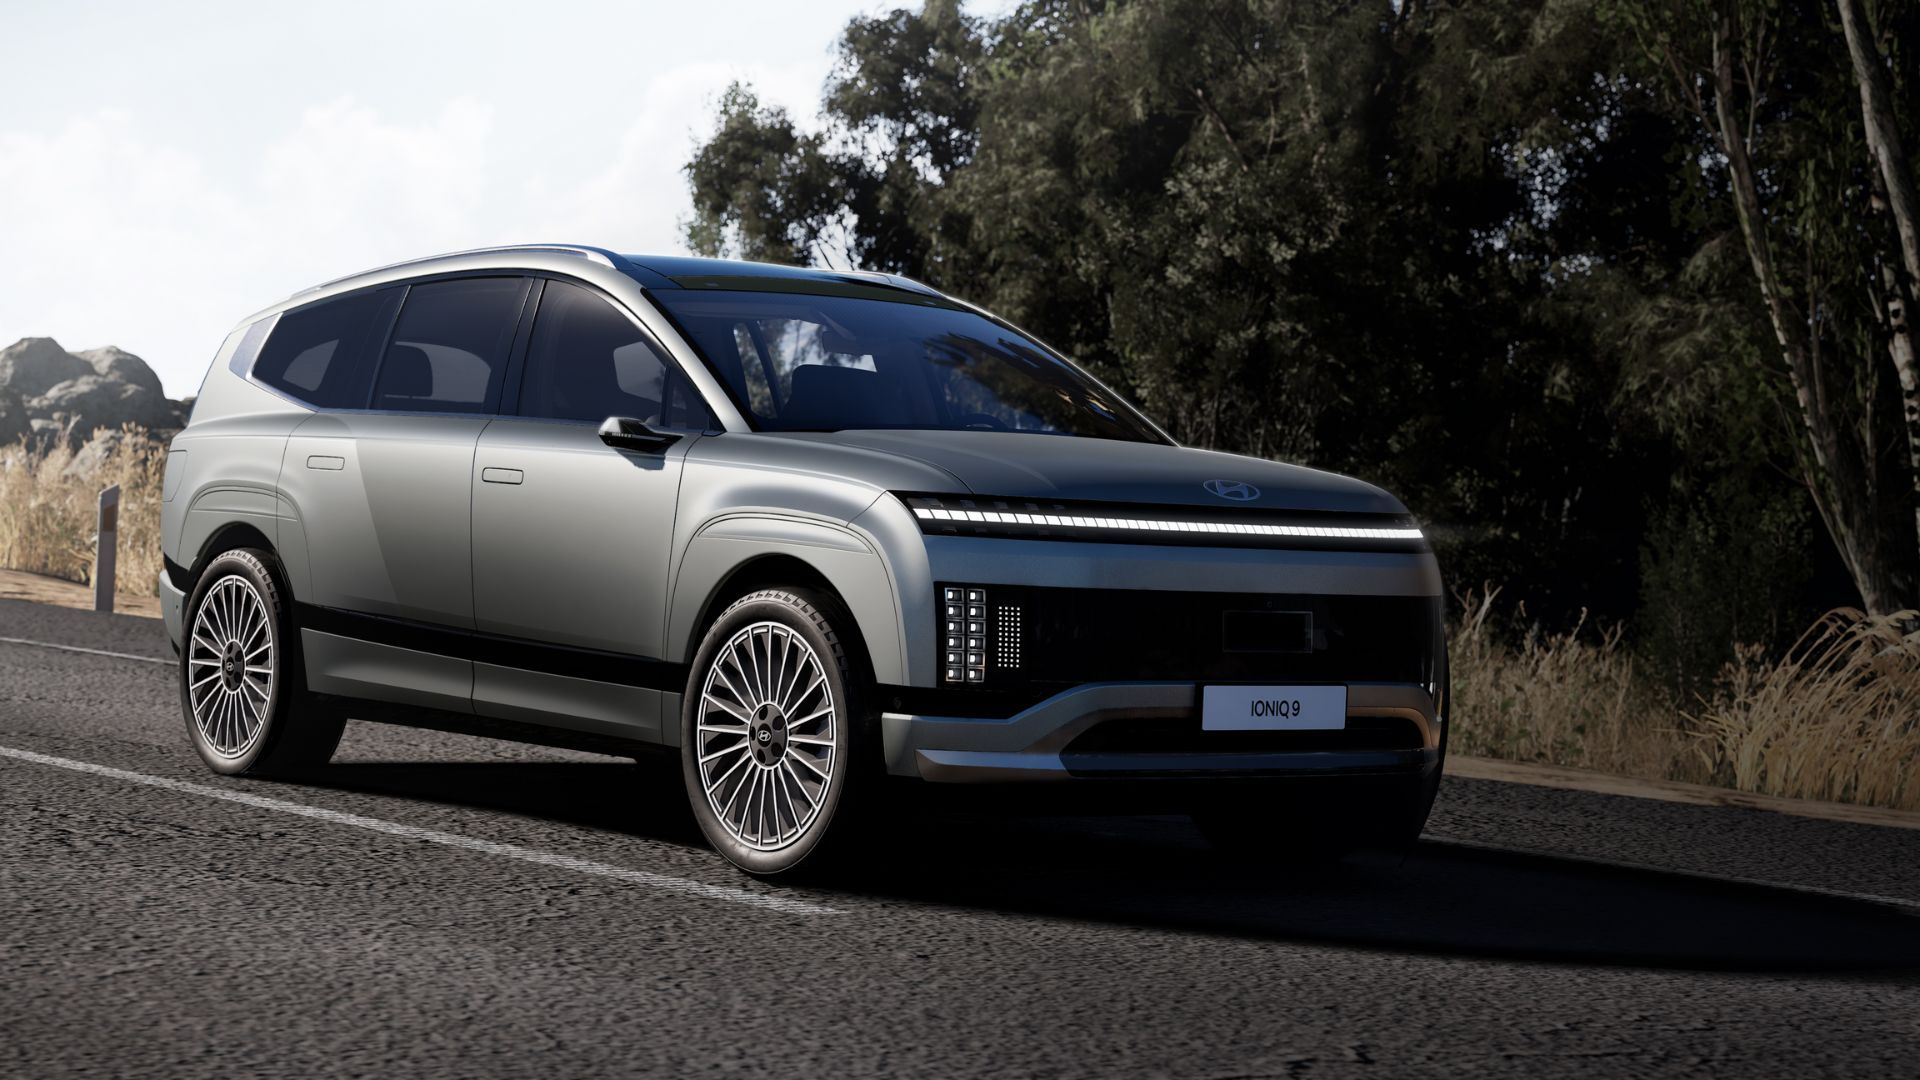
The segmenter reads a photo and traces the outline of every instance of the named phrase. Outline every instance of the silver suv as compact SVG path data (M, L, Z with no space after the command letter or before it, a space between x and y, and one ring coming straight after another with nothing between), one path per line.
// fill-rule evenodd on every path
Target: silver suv
M306 291L244 320L224 342L165 465L163 605L190 739L211 769L224 774L308 769L330 758L348 717L421 725L637 756L649 747L679 754L694 816L717 850L750 873L779 873L881 816L867 805L896 778L1058 797L1070 807L1191 812L1212 838L1262 854L1320 855L1418 835L1441 776L1448 700L1439 571L1420 529L1394 497L1361 481L1288 465L1181 447L1100 381L997 317L900 276L528 245L463 253L381 268Z

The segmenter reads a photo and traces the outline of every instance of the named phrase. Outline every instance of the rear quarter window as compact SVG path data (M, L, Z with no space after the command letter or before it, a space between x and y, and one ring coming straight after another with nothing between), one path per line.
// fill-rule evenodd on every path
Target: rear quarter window
M282 314L252 367L252 378L304 403L321 408L366 408L370 392L372 376L372 337L383 326L398 298L398 289L381 289L332 299Z

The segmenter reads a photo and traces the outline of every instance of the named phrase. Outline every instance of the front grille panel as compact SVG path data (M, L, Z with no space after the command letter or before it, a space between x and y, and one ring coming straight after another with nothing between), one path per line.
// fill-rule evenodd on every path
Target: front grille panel
M919 703L943 715L1007 715L1061 690L1091 681L1174 681L1286 684L1374 682L1427 683L1433 676L1440 631L1438 598L1199 592L986 585L983 652L992 659L983 682L942 688L941 701ZM961 583L941 583L940 588L982 588Z
M994 586L988 592L995 610L996 638L1018 633L1018 665L994 671L994 682L1015 674L1029 681L1066 684L1119 680L1169 680L1324 683L1362 681L1426 682L1431 672L1437 625L1437 601L1429 598L1213 593ZM1269 612L1290 632L1268 638L1243 630Z

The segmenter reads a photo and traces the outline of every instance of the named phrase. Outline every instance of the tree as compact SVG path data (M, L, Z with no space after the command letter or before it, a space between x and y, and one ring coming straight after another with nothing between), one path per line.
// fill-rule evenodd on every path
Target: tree
M735 83L722 98L714 137L700 147L685 169L693 192L694 218L687 226L689 244L696 252L805 265L815 260L825 234L846 216L844 197L820 136L800 134L783 109L762 106L749 88Z
M750 88L736 83L723 95L714 132L686 166L695 212L686 226L689 246L698 253L877 269L920 277L940 277L929 251L940 231L964 231L964 222L946 220L937 193L948 177L970 159L976 135L976 82L985 52L978 21L961 14L959 0L930 0L919 13L901 10L849 22L824 99L830 134L801 134L783 110L761 107Z
M1915 479L1906 455L1889 449L1907 445L1892 385L1874 360L1881 313L1872 302L1878 258L1867 221L1873 193L1846 137L1851 131L1847 66L1816 5L1806 0L1628 0L1613 11L1638 39L1651 65L1646 77L1659 79L1698 121L1719 161L1757 289L1778 346L1779 372L1791 391L1799 472L1868 610L1885 613L1920 605L1920 535L1914 528Z
M1882 275L1890 353L1900 385L1912 480L1916 538L1920 538L1920 364L1908 315L1913 303L1916 283L1920 283L1920 196L1916 196L1911 163L1904 152L1885 59L1856 0L1836 0L1852 65L1859 83L1865 142L1875 164L1886 197L1885 204L1893 217L1905 274L1888 265Z
M1667 69L1641 60L1659 33L1693 48L1706 31L1616 0L1630 18L1604 18L1594 4L1515 0L1436 5L1403 0L1030 0L998 20L972 20L942 0L850 22L814 138L764 110L727 110L688 170L697 206L689 237L700 251L756 253L772 238L809 260L907 272L1001 312L1130 393L1184 442L1293 460L1361 475L1398 491L1430 524L1454 580L1498 580L1545 617L1591 605L1624 616L1638 603L1715 609L1671 618L1710 666L1733 639L1797 601L1789 585L1728 597L1727 551L1769 570L1809 564L1802 495L1775 464L1819 481L1815 503L1853 537L1886 539L1887 485L1905 477L1845 403L1891 401L1857 364L1879 325L1856 276L1830 281L1860 247L1820 200L1862 192L1839 159L1805 150L1804 136L1833 121L1836 51L1810 31L1794 39L1796 94L1806 68L1816 92L1809 112L1767 103L1754 172L1769 253L1788 235L1819 269L1818 387L1835 422L1820 452L1877 486L1861 499L1832 497L1825 472L1802 464L1809 438L1777 422L1792 385L1758 345L1774 324L1756 292L1706 89L1686 108ZM1848 566L1896 566L1902 550L1871 549ZM1782 170L1815 169L1817 188L1781 187Z

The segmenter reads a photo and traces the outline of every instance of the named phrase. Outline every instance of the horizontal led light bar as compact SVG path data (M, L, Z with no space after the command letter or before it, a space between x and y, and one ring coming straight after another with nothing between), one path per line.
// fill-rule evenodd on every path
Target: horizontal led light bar
M1139 507L1078 503L1053 503L972 497L901 495L925 532L961 535L989 535L1043 539L1302 547L1354 547L1372 549L1425 548L1425 534L1404 515L1332 512L1217 511L1206 507L1163 506Z
M1064 528L1130 529L1151 531L1273 536L1397 540L1418 540L1424 535L1418 528L1370 528L1230 522L1171 521L1142 518L1095 517L934 508L915 508L915 515L924 520L1010 524Z

